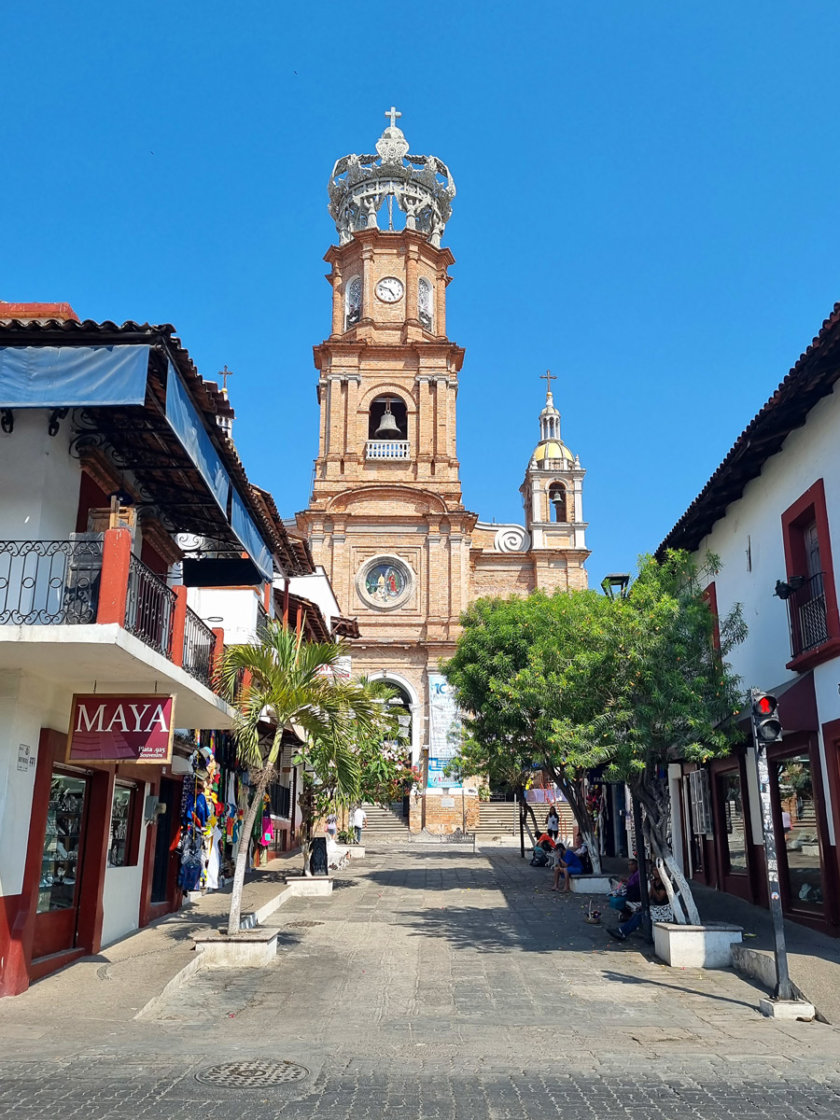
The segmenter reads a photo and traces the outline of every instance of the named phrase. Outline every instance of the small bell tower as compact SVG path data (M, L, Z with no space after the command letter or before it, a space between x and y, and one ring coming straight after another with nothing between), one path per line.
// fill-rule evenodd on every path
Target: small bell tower
M585 472L576 456L562 443L560 423L561 416L554 404L551 382L557 378L548 371L542 378L547 381L546 402L539 416L540 439L532 455L521 490L525 511L526 526L530 534L532 549L571 550L586 554L585 534L586 524L583 520L582 487Z

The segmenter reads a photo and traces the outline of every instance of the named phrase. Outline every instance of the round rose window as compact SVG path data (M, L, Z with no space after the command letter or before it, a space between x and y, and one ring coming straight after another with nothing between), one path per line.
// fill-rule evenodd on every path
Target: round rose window
M406 565L394 558L386 557L377 557L366 564L360 572L358 585L361 596L371 605L382 609L386 609L398 606L407 596L411 588L411 575Z

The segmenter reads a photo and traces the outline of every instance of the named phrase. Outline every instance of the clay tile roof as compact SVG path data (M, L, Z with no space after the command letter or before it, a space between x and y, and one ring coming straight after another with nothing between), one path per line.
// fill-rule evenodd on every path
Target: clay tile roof
M740 498L748 482L759 475L766 460L780 450L790 432L804 424L810 411L818 401L831 392L840 375L840 302L837 302L817 335L770 398L738 438L729 452L700 493L657 548L655 555L661 559L668 549L694 550L724 514L729 504Z

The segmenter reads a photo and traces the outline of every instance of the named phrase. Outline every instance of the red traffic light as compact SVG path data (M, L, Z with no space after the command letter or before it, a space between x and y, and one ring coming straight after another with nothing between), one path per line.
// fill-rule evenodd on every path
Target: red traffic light
M777 715L778 702L775 696L763 693L758 690L753 690L752 697L752 720L755 739L760 743L773 743L780 742L783 737L782 727Z

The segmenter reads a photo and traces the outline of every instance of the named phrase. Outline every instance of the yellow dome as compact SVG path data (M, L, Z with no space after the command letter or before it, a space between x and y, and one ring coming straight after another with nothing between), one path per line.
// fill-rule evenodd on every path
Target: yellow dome
M537 462L541 462L547 460L564 459L571 462L575 461L571 451L559 441L549 440L541 443L537 446L534 457Z

